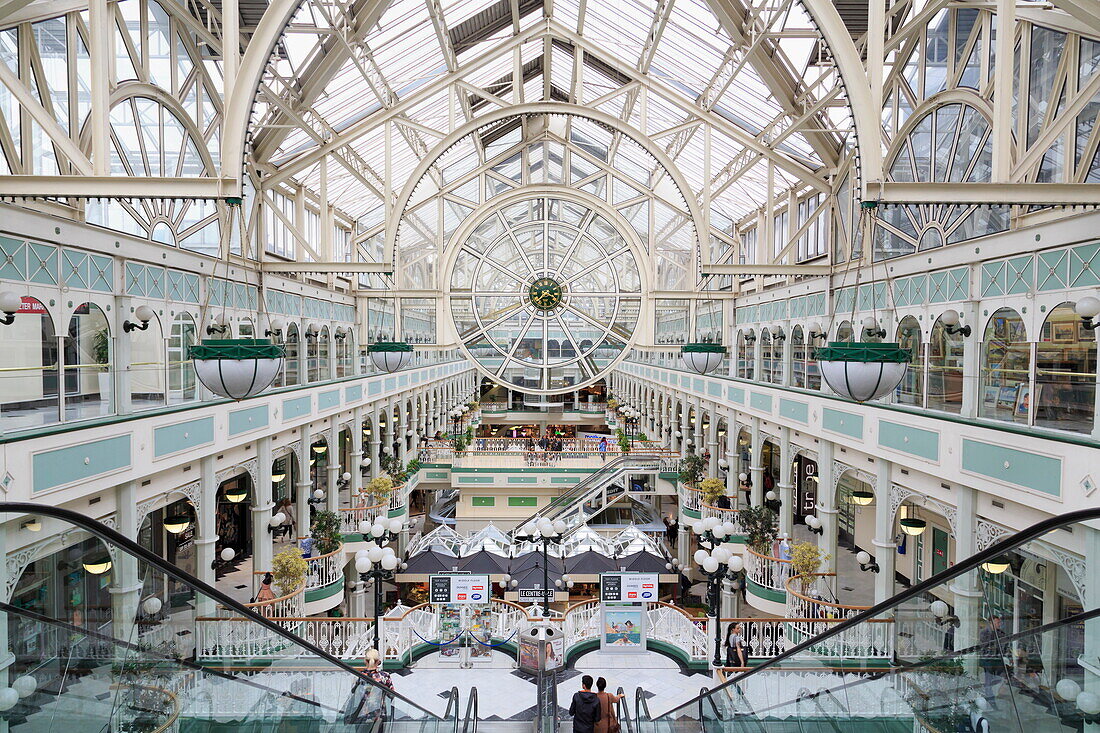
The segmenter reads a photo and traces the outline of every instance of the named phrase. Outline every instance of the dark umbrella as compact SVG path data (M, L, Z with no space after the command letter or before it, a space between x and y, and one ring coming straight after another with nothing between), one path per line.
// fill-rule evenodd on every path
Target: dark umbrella
M516 576L525 571L536 567L541 573L543 566L543 557L541 552L531 552L512 559L509 564L509 570L508 571L511 575ZM559 576L566 571L564 564L560 558L550 555L548 558L547 567L550 576Z
M589 550L566 558L565 563L568 574L597 574L605 572L615 572L620 568L615 560L595 551Z
M408 567L400 572L404 574L427 574L451 571L462 562L457 558L428 549L407 559Z
M641 551L618 558L614 562L617 567L622 567L631 572L664 573L669 572L666 567L667 560L655 554L645 551Z
M459 570L480 574L504 574L508 572L509 562L508 558L483 550L459 559Z

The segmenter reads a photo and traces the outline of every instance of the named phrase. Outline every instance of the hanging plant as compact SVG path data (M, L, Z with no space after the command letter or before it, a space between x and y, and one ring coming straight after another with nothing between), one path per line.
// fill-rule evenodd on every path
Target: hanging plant
M188 346L188 356L192 359L197 378L210 390L219 396L240 400L257 395L269 387L282 369L285 357L285 347L265 339L204 339L200 344Z
M681 359L686 368L699 374L705 374L715 371L720 365L727 352L727 348L720 344L708 342L685 343L681 348Z
M683 484L693 487L700 481L706 469L706 460L700 455L693 453L689 453L683 457L680 464L679 481Z
M800 542L793 545L791 549L791 561L793 574L799 577L802 592L808 591L814 580L813 575L818 572L824 562L829 556L816 544L808 542Z
M839 395L860 402L878 399L896 388L903 378L911 358L911 352L896 343L856 342L858 343L830 342L827 346L816 349L815 354L821 374L831 389Z
M413 346L406 341L377 341L367 346L367 351L372 363L380 370L388 373L398 371L406 366L411 361L413 354Z

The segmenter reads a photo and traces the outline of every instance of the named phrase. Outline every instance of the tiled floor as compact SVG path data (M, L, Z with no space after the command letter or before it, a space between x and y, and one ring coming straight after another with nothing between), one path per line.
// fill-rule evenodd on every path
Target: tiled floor
M515 670L513 659L502 653L494 653L489 661L472 669L460 669L457 665L440 662L436 655L421 659L414 668L403 675L394 675L393 680L398 692L434 711L444 712L446 702L442 695L457 685L462 700L466 700L471 687L478 687L479 719L532 719L536 702L536 690L534 684ZM633 709L635 689L640 687L648 693L649 709L655 713L662 712L697 695L701 687L715 684L709 675L695 673L683 674L675 661L656 653L634 654L613 654L597 651L581 656L573 669L562 671L558 690L559 706L567 708L572 695L580 689L580 675L585 674L606 678L610 689L624 688Z

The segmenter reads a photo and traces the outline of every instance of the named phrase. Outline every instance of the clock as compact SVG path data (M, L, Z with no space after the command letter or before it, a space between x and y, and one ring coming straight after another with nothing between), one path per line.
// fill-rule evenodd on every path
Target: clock
M550 277L540 277L531 284L528 291L528 296L531 304L541 311L550 311L557 307L562 301L563 293L561 285L554 279Z

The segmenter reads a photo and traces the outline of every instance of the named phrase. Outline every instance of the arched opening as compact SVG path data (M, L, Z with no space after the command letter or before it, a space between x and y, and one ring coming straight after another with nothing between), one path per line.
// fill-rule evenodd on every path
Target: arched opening
M944 325L941 318L937 318L929 336L927 363L927 408L956 413L961 413L963 394L963 361L965 346L965 338L962 333L956 332Z
M1082 433L1091 433L1093 424L1097 361L1096 344L1096 330L1086 327L1070 303L1062 303L1050 311L1042 326L1036 349L1035 380L1035 425Z
M299 384L300 360L300 338L297 323L289 323L286 329L285 344L286 355L284 361L283 373L280 380L280 386L291 386Z
M898 325L896 339L901 348L909 350L911 355L909 365L902 380L896 389L896 398L899 403L919 406L923 406L924 382L924 356L921 327L914 316L905 316Z
M746 332L741 332L738 334L737 347L738 360L737 369L737 376L742 379L753 380L755 376L754 346L756 338L755 331L751 329Z
M103 310L96 303L86 302L77 306L70 318L64 343L65 378L66 420L108 415L114 411L112 363L113 347L109 325Z
M55 335L53 321L45 305L33 297L25 295L11 325L1 326L4 348L0 349L0 366L5 372L0 384L0 429L6 431L32 427L57 422L60 418L58 407L58 341Z
M1031 408L1030 381L1030 349L1024 324L1018 313L1010 308L1000 308L990 317L984 332L982 343L980 406L980 416L993 419L1022 422L1028 422Z
M283 524L274 533L276 538L293 541L296 537L297 505L298 500L297 491L299 473L298 460L291 450L284 455L274 459L272 463L271 475L272 487L272 499L275 505L274 513L281 512L287 517Z
M808 374L807 361L808 351L802 326L797 325L792 328L791 337L792 362L791 381L793 387L806 388L808 381Z
M246 317L247 318L242 318L238 324L238 337L244 339L250 339L255 338L255 330L254 325L251 319Z
M838 326L836 338L836 342L841 342L852 343L854 340L854 333L852 325L850 321L845 320Z
M151 511L146 517L138 531L137 540L139 544L189 574L197 574L195 509L187 498L177 498L165 506ZM153 571L150 566L142 562L138 567L144 571L142 597L156 596L162 600L164 609L192 600L194 591L175 581L165 573ZM187 528L178 533L168 531L165 527L165 519L185 516L190 520Z
M331 374L331 342L330 331L327 326L323 326L320 330L317 337L317 374L316 381L321 381L328 380Z
M220 484L217 494L217 508L215 518L215 530L218 538L215 545L215 551L218 557L223 549L232 548L236 554L234 564L252 555L252 536L251 509L254 490L250 474L244 472L227 479ZM219 572L224 573L233 569L224 565L219 565Z
M198 400L198 385L193 364L188 354L189 347L197 343L197 326L194 318L190 313L182 312L176 315L173 321L168 345L169 375L168 393L170 404L175 404Z

